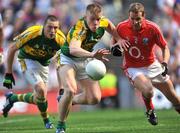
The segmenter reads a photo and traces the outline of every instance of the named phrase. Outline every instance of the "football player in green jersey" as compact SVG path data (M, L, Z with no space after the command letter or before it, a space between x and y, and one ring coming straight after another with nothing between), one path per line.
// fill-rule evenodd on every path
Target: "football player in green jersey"
M47 92L48 69L48 67L50 60L62 46L66 40L64 34L60 31L59 26L59 22L56 16L48 15L45 20L44 25L37 25L30 27L18 36L14 38L14 44L9 47L7 55L6 70L5 79L4 77L3 86L11 90L14 84L15 86L15 80L13 76L12 70L13 62L15 55L16 51L19 51L18 58L23 74L32 86L34 90L32 93L21 94L17 94L10 92L6 94L6 104L4 105L3 112L4 117L7 117L8 113L13 106L14 102L24 102L32 104L36 104L40 112L44 122L46 128L48 129L53 128L53 125L49 118L47 111L48 105L47 98L46 100Z
M73 104L86 104L93 105L98 103L101 99L101 93L99 85L97 81L90 79L85 71L85 67L87 63L91 60L95 59L104 60L109 60L104 56L110 54L109 50L103 49L98 49L97 51L93 51L93 47L102 37L106 31L116 38L117 44L125 49L130 46L127 41L120 38L117 33L115 27L111 21L102 15L102 7L98 4L94 3L87 6L85 16L77 21L77 23L72 27L68 33L66 42L61 49L61 67L59 70L61 82L64 87L64 93L59 101L59 121L58 121L56 133L65 133L66 127L65 123L72 105ZM83 92L79 94L76 94L77 90L77 83L83 88Z

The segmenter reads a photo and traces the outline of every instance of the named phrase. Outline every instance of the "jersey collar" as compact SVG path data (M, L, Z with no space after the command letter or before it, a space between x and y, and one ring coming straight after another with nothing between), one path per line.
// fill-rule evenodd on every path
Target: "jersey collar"
M85 26L86 29L90 30L90 29L84 16L83 18Z

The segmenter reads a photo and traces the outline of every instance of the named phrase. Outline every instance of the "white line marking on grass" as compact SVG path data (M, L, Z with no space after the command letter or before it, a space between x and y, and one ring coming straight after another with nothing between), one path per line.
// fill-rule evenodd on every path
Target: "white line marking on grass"
M27 118L23 118L25 119L20 119L16 120L18 119L11 120L7 120L0 122L0 125L4 124L13 123L20 122L27 121Z

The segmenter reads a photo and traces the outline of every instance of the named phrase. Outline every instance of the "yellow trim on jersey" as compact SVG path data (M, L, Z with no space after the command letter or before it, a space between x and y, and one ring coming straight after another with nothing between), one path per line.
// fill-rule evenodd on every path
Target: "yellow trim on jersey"
M100 27L103 27L107 28L109 24L109 22L107 18L103 16L100 20Z
M58 29L56 34L56 38L55 39L58 44L60 44L60 46L63 46L66 40L66 37L62 31Z
M73 38L77 40L80 40L81 41L85 39L86 37L85 32L86 34L87 30L85 30L85 28L84 24L85 26L84 21L78 21L76 25L75 26L74 33L73 31L72 38Z
M13 39L16 43L17 48L19 48L23 46L24 44L33 38L37 37L37 36L42 34L43 26L39 25L35 25L37 26L32 26L30 27L22 33Z
M43 30L43 26L41 25L35 25L37 26L32 26L30 27L22 33L13 39L15 42L16 40L16 44L17 48L18 48L22 47L25 43L32 39L38 37L36 36L42 35ZM57 44L59 44L61 46L63 45L66 39L66 38L63 32L59 29L58 28L56 35L56 39L55 37Z
M74 27L74 29L70 28L72 29L70 30L67 36L67 41L69 44L72 38L78 40L82 41L81 42L86 39L87 35L86 35L88 27L85 26L87 25L83 22L87 20L81 19L79 20L78 21ZM100 20L100 27L107 28L109 24L109 22L107 18L103 16L102 16ZM73 32L73 34L70 33ZM71 31L72 30L74 31Z

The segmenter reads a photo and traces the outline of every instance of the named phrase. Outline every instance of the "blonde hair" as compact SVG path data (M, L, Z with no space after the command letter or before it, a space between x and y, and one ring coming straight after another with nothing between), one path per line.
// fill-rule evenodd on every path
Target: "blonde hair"
M97 15L102 12L102 8L101 5L100 5L97 3L92 3L94 4L89 4L86 9L86 12L90 12L92 14Z

